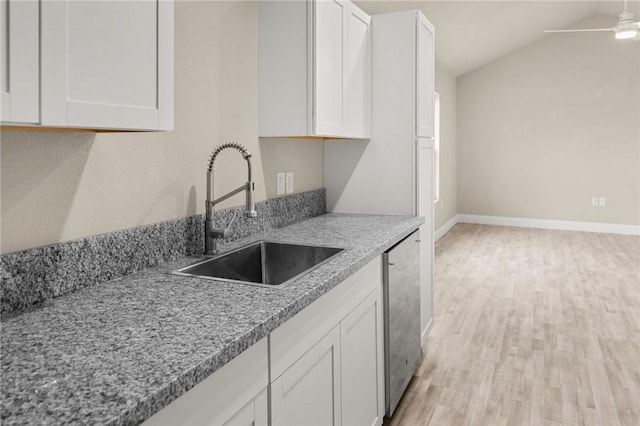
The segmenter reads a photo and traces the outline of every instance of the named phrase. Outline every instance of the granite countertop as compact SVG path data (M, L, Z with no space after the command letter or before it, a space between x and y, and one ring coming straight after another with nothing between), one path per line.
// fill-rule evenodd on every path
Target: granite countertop
M172 275L167 272L195 262L199 258L186 258L78 291L45 303L39 307L3 318L1 338L1 415L3 425L27 424L139 424L225 364L424 223L421 217L327 214L286 227L265 232L237 241L229 249L261 239L339 247L346 250L317 269L280 289L269 288Z

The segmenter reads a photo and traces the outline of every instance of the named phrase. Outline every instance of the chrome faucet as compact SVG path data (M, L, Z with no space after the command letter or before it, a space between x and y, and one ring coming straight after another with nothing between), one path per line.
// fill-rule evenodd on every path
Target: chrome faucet
M217 246L217 238L229 238L230 234L230 227L235 218L235 214L226 228L214 228L214 221L215 205L242 191L246 191L246 198L245 215L248 217L257 217L257 212L255 211L254 198L254 182L252 181L251 160L250 162L251 155L245 147L234 142L229 142L220 145L214 149L211 155L207 171L207 197L205 207L206 214L205 223L205 255L214 255L218 253ZM213 165L218 154L226 148L233 148L239 151L247 162L248 174L246 183L217 199L214 199Z

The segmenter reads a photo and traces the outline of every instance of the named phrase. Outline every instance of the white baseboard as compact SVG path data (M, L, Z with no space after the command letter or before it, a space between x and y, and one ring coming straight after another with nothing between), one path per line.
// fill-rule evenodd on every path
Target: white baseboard
M458 219L459 215L455 215L451 218L444 224L435 231L434 236L434 241L437 241L445 235L454 226L459 222Z
M585 222L521 218L493 216L458 214L455 218L457 223L465 223L507 226L545 229L579 231L584 232L604 233L640 236L640 225L609 224L605 223Z
M640 225L609 224L605 223L552 220L508 217L480 215L457 214L435 231L434 236L434 241L438 241L458 223L483 224L488 225L520 227L559 230L564 230L585 232L604 233L640 236Z

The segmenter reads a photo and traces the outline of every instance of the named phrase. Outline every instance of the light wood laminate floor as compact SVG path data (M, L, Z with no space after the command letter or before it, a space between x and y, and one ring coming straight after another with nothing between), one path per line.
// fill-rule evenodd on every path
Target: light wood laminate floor
M458 224L437 243L434 292L435 323L423 347L423 360L393 418L386 425L517 425L556 426L561 425L640 426L640 237L564 231Z

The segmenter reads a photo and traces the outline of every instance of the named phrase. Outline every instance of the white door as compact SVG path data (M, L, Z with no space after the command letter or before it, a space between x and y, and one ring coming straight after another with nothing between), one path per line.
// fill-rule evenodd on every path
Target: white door
M382 305L381 288L377 288L348 315L341 323L342 409L342 424L347 425L381 425L383 420L385 408L384 403L384 374L382 312Z
M315 425L341 425L340 352L340 326L338 325L329 332L271 384L272 425L290 425L294 426Z
M346 82L347 28L347 3L342 0L315 0L314 5L315 20L314 37L314 109L315 134L343 136L347 133Z
M425 338L432 325L433 317L433 294L434 230L434 211L433 204L434 198L433 181L433 140L429 138L419 138L417 143L418 175L417 200L418 209L417 214L425 218L425 222L420 229L420 250L421 254L420 269L421 329L422 338Z
M1 58L0 81L0 121L10 123L25 123L34 124L39 123L39 2L35 0L0 0L0 54Z
M417 77L417 88L418 92L417 107L417 135L420 137L434 137L434 48L434 28L422 13L418 13L418 28Z
M67 1L45 1L41 3L42 59L42 124L56 126L131 129L171 129L173 125L173 2L165 0L113 1Z
M371 38L370 27L371 17L352 3L349 2L348 30L347 74L346 78L347 92L347 112L348 136L358 138L370 138L371 124Z

